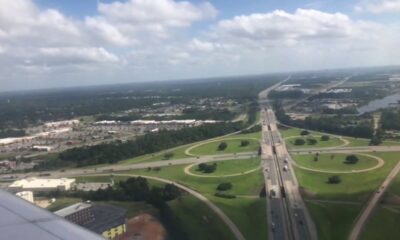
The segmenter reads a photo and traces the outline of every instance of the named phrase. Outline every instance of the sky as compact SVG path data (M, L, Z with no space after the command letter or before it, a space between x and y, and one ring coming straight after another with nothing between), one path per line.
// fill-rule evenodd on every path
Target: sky
M400 65L400 0L317 0L313 1L297 0L186 0L119 0L0 0L0 91L118 83L200 78L309 70L392 65Z

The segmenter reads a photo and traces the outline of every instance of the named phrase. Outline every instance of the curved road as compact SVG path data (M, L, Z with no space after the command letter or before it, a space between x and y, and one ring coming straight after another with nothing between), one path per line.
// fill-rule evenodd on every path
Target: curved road
M237 240L245 240L245 238L238 228L222 210L204 196L196 191L174 181L169 180L162 178L150 176L137 175L133 174L114 174L114 176L119 176L138 177L142 177L162 182L169 184L172 184L181 189L187 192L195 197L204 203L216 214L220 217L220 218L227 226L235 236ZM91 176L101 176L106 174L95 174Z
M194 166L199 164L197 163L193 163L195 164L191 164L185 167L184 170L185 174L196 177L211 178L231 177L240 176L248 174L256 171L260 169L262 167L260 166L256 167L256 168L239 173L236 173L224 175L202 175L193 173L189 170Z
M355 173L359 173L371 171L381 167L384 165L384 161L382 158L372 155L360 153L357 153L357 155L360 155L368 157L375 159L378 163L378 164L372 167L364 169L347 171L337 171L321 170L305 167L300 165L294 160L292 160L292 164L298 168L310 171L324 173L342 174Z

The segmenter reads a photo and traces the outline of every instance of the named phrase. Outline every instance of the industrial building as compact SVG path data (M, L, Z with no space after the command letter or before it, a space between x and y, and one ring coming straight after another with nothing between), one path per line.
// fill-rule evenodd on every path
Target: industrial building
M32 178L28 178L26 179L18 180L12 183L9 187L10 190L14 192L28 191L37 192L43 192L56 190L65 191L70 190L74 183L75 183L75 179L66 178L56 179L52 179Z
M70 221L94 232L100 234L104 237L108 239L114 239L119 236L126 232L126 210L121 208L110 205L104 204L93 203L89 202L85 202L77 203L63 209L57 211L54 213Z

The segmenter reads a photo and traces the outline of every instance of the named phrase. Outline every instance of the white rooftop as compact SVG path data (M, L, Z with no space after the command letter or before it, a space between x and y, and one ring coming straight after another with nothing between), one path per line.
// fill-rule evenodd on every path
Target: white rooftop
M69 188L71 184L75 182L75 179L64 178L56 179L52 179L32 178L28 178L26 179L18 180L12 183L9 187L12 188L24 188L28 189L41 188L56 188L60 186L65 186L67 190Z

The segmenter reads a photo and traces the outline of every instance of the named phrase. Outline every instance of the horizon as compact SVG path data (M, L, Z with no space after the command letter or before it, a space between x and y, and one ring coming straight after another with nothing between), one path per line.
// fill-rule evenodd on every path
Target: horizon
M129 83L222 77L348 68L400 65L398 44L400 40L398 15L400 8L400 0L296 1L287 0L276 2L263 0L230 2L225 0L210 1L144 0L65 1L43 0L3 0L0 6L0 64L2 92L36 89L44 89Z

